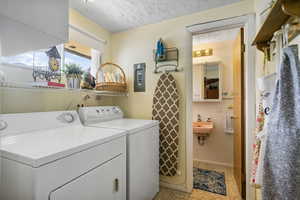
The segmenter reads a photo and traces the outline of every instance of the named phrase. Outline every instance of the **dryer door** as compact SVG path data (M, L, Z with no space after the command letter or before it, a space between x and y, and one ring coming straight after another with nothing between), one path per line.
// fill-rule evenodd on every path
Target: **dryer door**
M126 172L124 167L126 166L125 159L125 155L121 155L112 160L82 175L68 183L50 193L50 200L65 200L69 199L76 200L125 200L126 194Z

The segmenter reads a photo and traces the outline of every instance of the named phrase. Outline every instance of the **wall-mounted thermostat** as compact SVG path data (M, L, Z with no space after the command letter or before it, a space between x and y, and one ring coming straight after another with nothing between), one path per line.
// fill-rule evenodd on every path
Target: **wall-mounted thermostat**
M145 76L146 64L144 63L140 63L138 64L134 64L134 92L145 92Z

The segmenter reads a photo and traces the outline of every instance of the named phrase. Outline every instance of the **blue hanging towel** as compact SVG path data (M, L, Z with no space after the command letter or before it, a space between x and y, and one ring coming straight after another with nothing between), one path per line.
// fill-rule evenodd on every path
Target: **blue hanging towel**
M165 53L165 47L163 43L162 39L159 39L157 43L156 58L157 60L164 59Z
M298 55L298 50L296 45L294 45L283 49L283 56L279 72L279 78L276 85L276 89L273 98L272 110L270 114L270 119L267 125L267 135L265 157L263 163L264 168L263 177L263 200L300 200L300 67Z

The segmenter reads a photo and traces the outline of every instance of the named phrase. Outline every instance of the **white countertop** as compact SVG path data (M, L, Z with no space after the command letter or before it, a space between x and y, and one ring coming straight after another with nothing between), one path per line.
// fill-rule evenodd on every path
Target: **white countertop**
M71 126L52 129L41 131L35 131L17 135L7 136L0 138L0 153L1 157L16 161L33 167L37 167L81 151L106 142L119 137L126 135L126 131L122 130L116 130L101 128L85 127L81 125L74 125L76 126Z

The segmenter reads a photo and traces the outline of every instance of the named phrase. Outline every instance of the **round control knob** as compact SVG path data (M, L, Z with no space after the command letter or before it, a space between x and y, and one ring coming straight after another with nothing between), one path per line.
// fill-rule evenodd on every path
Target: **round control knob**
M120 111L118 109L114 108L113 111L114 113L118 113Z
M1 131L7 128L8 126L7 122L3 121L5 120L0 120L0 131Z
M74 114L68 113L64 113L60 115L60 117L59 115L57 119L65 123L70 123L74 122L75 118L73 115Z
M74 116L72 114L68 113L64 115L64 118L66 122L70 123L74 121Z

